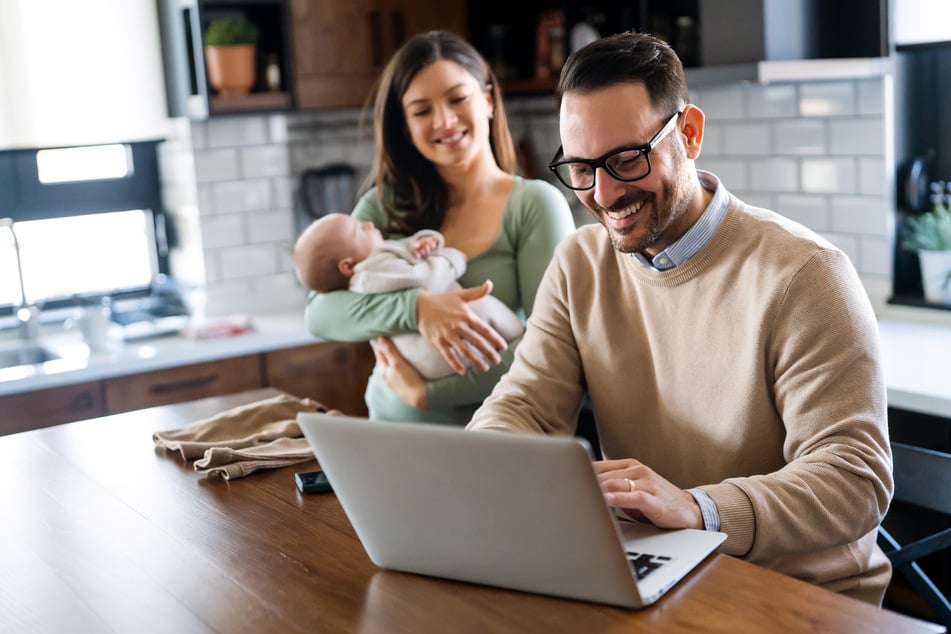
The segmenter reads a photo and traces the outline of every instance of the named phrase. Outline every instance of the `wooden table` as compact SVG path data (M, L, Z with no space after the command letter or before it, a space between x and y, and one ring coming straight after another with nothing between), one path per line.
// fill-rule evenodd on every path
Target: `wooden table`
M176 455L154 449L151 432L181 426L239 404L271 396L274 390L258 390L235 395L142 410L0 438L0 518L0 632L386 632L731 632L855 632L942 631L929 625L858 602L724 555L712 556L650 609L634 611L380 570L369 561L334 495L301 496L294 487L294 471L317 468L314 463L256 474L232 482L199 476Z

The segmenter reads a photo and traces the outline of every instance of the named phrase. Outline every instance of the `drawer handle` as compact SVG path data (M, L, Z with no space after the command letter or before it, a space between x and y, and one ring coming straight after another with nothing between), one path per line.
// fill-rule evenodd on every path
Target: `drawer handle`
M219 377L218 372L207 375L175 382L163 383L156 384L151 388L152 393L159 394L180 390L201 387L214 383Z

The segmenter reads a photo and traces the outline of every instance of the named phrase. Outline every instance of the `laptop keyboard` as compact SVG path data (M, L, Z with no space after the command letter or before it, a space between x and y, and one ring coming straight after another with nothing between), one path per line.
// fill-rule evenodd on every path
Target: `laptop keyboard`
M671 560L670 556L661 556L635 552L629 551L625 552L637 579L639 580L644 578L655 570Z

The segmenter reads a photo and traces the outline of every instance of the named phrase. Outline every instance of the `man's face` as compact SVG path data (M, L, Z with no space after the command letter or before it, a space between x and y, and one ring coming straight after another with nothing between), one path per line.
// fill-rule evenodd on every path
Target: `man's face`
M698 187L694 166L685 148L684 128L686 124L682 114L675 129L649 152L651 172L642 179L630 182L618 181L602 168L596 170L594 188L575 192L579 199L606 229L614 247L621 252L642 252L654 255L681 237L702 213L702 205L697 204ZM674 112L658 112L653 109L647 90L642 83L625 83L582 94L568 93L561 99L560 130L565 160L597 158L621 148L645 144L663 127Z

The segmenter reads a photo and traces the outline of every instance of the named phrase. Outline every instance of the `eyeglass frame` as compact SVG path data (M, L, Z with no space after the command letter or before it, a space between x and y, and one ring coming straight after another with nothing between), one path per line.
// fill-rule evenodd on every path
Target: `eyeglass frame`
M594 188L596 183L596 174L598 167L602 168L613 178L622 182L634 182L647 177L651 172L650 152L667 136L676 128L676 123L684 110L679 110L672 115L663 126L646 144L623 147L609 152L595 159L577 159L556 161L559 155L563 155L563 146L560 145L548 167L558 180L568 188L575 191L587 191ZM625 178L618 175L607 165L607 160L619 154L634 150L639 151L644 157L647 163L647 170L643 175L632 178ZM592 184L587 187L576 187L565 182L556 169L562 165L579 163L585 164L592 168Z

